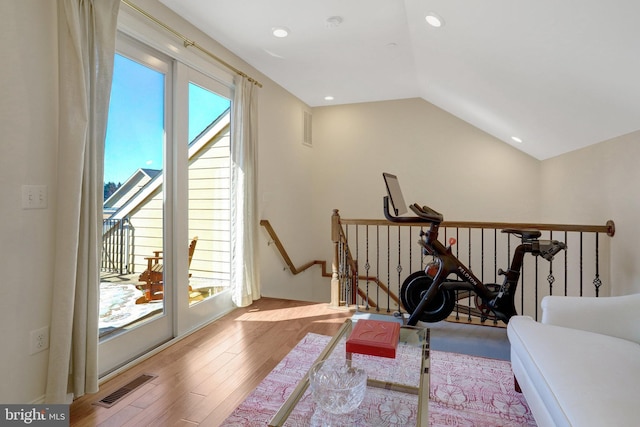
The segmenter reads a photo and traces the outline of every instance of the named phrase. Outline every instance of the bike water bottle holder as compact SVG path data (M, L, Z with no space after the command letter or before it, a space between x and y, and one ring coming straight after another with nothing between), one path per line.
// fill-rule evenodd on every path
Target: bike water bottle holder
M425 273L429 278L434 279L438 273L440 269L440 263L435 259L427 264L426 263L425 270L424 268Z

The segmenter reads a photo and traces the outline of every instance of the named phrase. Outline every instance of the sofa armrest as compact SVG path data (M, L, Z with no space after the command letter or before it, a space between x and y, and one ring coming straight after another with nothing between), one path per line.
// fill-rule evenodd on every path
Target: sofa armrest
M544 297L541 303L542 309L542 323L550 324L593 332L604 334L640 343L640 294L610 297L580 297L548 296Z

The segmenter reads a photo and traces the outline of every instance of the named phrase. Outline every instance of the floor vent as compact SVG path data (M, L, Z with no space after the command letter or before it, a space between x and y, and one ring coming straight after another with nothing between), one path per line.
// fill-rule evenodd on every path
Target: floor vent
M157 375L143 374L138 377L114 392L98 401L93 403L95 405L110 408L127 395L132 392L139 387L157 377Z

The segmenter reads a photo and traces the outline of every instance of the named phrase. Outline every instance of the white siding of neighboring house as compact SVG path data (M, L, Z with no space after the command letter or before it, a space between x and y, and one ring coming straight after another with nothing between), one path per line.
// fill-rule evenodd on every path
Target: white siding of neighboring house
M227 125L199 150L190 156L189 165L189 233L190 239L198 235L198 240L189 271L194 279L203 278L215 283L228 282L230 275L230 147L229 126ZM131 223L134 228L134 272L138 274L147 269L147 262L144 258L153 255L153 251L162 250L162 195L160 187L130 213ZM183 245L187 252L189 240Z
M213 144L208 145L191 159L189 169L189 238L196 236L199 238L189 271L194 277L222 280L228 282L230 278L230 194L231 190L230 167L230 140L228 126L219 139Z

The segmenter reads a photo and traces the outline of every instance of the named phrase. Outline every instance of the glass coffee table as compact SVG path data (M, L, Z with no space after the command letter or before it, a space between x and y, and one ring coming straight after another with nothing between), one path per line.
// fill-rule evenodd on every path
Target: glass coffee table
M366 370L368 377L366 394L361 405L351 413L338 416L322 411L314 402L309 389L309 372L305 375L269 423L269 427L292 426L302 425L310 427L332 425L364 426L369 425L428 426L429 366L429 329L402 325L395 358L378 357L353 353L349 355L354 365ZM326 346L315 362L334 358L343 359L349 357L346 353L346 341L350 334L354 323L348 318L337 333Z

